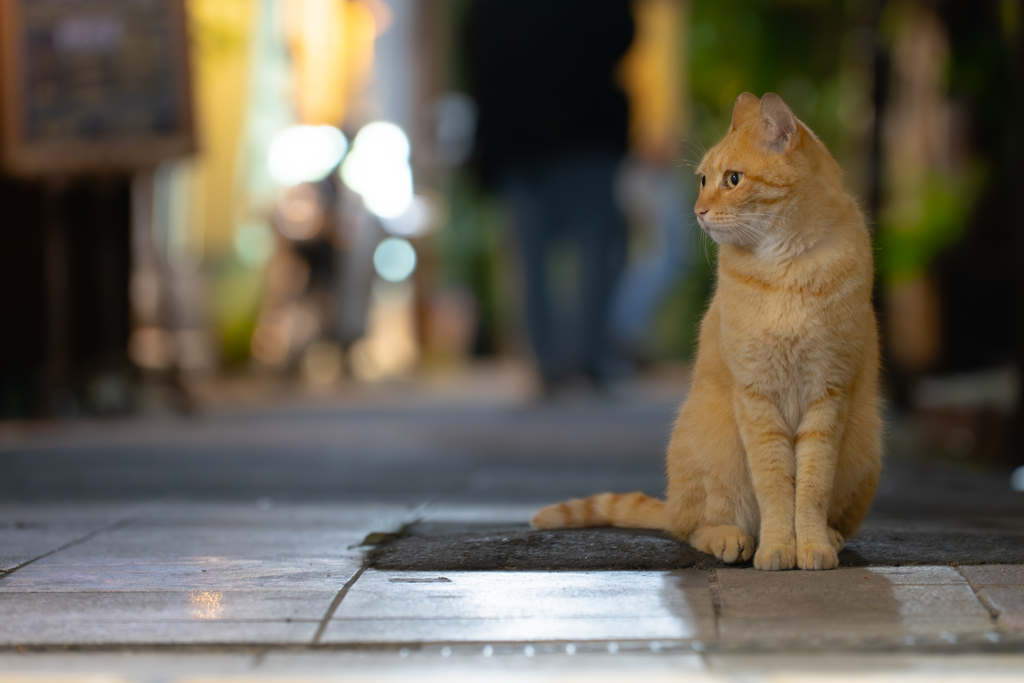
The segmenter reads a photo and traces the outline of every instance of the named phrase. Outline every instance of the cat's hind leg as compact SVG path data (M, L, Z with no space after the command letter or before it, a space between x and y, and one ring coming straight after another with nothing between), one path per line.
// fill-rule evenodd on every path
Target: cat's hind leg
M748 561L753 555L755 548L755 543L752 537L741 528L731 525L720 525L716 526L706 526L699 528L688 537L687 543L696 549L706 553L711 554L727 563L734 563L742 561Z

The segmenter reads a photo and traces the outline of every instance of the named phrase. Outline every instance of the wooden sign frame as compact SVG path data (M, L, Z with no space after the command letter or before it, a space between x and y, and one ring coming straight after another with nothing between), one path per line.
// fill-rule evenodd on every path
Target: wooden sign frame
M29 134L27 120L29 110L28 75L26 60L27 30L23 9L31 0L0 0L0 168L7 173L25 176L46 176L134 170L151 167L166 159L179 157L195 151L194 115L192 101L184 0L150 0L163 6L170 21L170 63L165 65L172 81L166 85L173 93L174 122L171 130L121 133L115 130L103 135L88 136L66 131L62 135ZM89 39L87 26L84 40Z

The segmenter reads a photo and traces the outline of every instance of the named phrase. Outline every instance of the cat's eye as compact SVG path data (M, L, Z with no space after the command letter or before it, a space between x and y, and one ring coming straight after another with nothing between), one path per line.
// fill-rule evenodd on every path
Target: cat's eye
M739 183L743 176L742 172L731 171L727 173L726 178L726 185L730 188L735 188Z
M706 176L704 175L702 175L701 180L701 187L704 187L706 183Z

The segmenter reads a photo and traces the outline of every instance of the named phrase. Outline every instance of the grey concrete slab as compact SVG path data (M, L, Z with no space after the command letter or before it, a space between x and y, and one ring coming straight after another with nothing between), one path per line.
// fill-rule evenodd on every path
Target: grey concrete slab
M647 639L691 639L706 640L713 631L713 622L709 619L682 619L677 617L547 618L530 618L391 620L335 620L329 624L322 639L322 643L372 644L376 643L413 644L425 642L476 643L549 640L568 641L600 640L605 641Z
M988 566L963 566L958 569L969 581L989 607L998 613L997 622L1003 627L1015 629L1024 629L1024 566L1014 565L992 565Z
M722 617L718 623L720 642L731 644L763 644L781 641L800 644L810 648L827 647L834 644L854 645L871 643L878 640L898 641L909 636L934 636L942 634L966 635L988 632L994 627L988 616L921 618L899 618L861 615L844 615L839 619L835 615L819 616L745 618L741 617Z
M0 571L9 570L61 547L82 537L91 532L80 528L29 528L0 528Z
M6 682L24 675L26 683L54 682L58 679L63 683L124 683L128 681L143 683L199 682L270 683L286 680L321 681L403 681L428 679L432 681L469 680L524 681L583 681L611 681L640 672L653 683L678 680L681 675L696 683L705 667L702 658L694 655L661 655L654 657L621 653L617 654L544 656L539 652L532 658L523 654L483 656L478 649L472 656L458 650L445 658L436 648L431 651L410 650L402 655L397 649L380 652L329 651L307 652L271 651L260 656L239 654L174 653L64 653L0 654L0 667Z
M0 620L16 623L27 629L40 624L75 622L103 623L175 621L186 622L227 621L320 621L326 613L337 592L332 590L266 591L214 591L27 593L0 592Z
M205 621L201 622L135 621L131 622L96 622L82 621L33 623L29 628L26 624L0 621L0 642L9 645L116 646L139 645L254 644L283 645L309 644L319 625L315 622L254 621L240 622Z
M770 619L834 617L838 619L857 618L887 619L896 622L905 617L941 618L967 616L987 620L989 612L977 599L969 585L951 568L940 568L887 572L842 568L827 572L799 572L758 573L736 569L715 570L720 590L722 618Z
M987 586L979 590L979 594L994 609L998 612L998 623L1002 626L1014 629L1024 629L1024 586Z
M935 619L971 617L988 622L990 614L983 604L979 601L970 587L966 585L924 586L893 586L893 597L899 605L901 617Z
M0 592L76 592L197 590L201 591L314 590L339 590L360 567L354 558L315 558L266 560L257 556L248 559L224 558L215 556L182 558L136 556L108 562L64 562L58 553L0 579Z
M1024 654L983 654L961 653L950 655L934 653L900 653L830 652L774 653L744 653L710 654L705 657L708 671L729 681L761 680L767 678L780 683L788 681L806 683L825 680L840 681L940 681L953 679L960 681L985 680L992 676L998 680L1018 679L1024 668Z
M489 655L484 654L483 645L471 651L457 645L447 657L437 647L420 649L416 648L373 654L350 652L326 652L306 653L272 652L261 658L253 673L258 676L320 676L334 674L378 680L382 677L391 677L395 680L418 680L424 678L473 676L473 680L523 680L564 681L622 680L622 676L642 674L646 682L652 676L660 683L665 675L671 676L670 680L702 681L699 674L705 671L704 659L697 655L662 654L656 657L628 653L566 654L563 647L557 653L548 653L540 646L532 657L525 655L522 648L506 653L499 649Z
M359 554L352 546L360 544L367 533L363 530L335 529L327 526L307 528L300 525L288 526L152 525L130 525L107 532L87 542L62 551L59 556L66 563L99 561L117 563L122 560L140 557L179 559L184 558L238 558L286 559L307 557L328 558L357 558Z
M973 586L1024 586L1024 566L1018 565L988 565L984 566L963 566L958 569Z
M325 633L324 642L411 642L449 640L464 642L549 639L682 638L706 638L714 634L714 614L706 573L698 571L660 572L387 572L368 570L349 591Z
M83 504L38 504L20 505L0 504L0 571L8 570L82 539L117 522L130 518L132 514L144 507L137 504L108 504L87 503Z
M967 584L966 580L955 568L949 567L879 567L851 568L841 567L833 570L817 572L810 571L760 572L745 568L724 568L715 570L716 581L723 590L736 588L759 587L769 590L783 590L793 587L799 590L825 590L829 588L846 588L861 586L928 585Z
M146 653L135 651L120 652L64 652L28 653L6 652L0 653L0 669L8 679L17 676L25 676L28 680L41 681L58 679L69 683L78 680L102 683L107 679L121 683L127 680L137 683L166 683L186 677L201 676L237 676L250 673L257 664L257 656L252 654L216 653Z
M443 572L388 572L368 570L351 589L335 615L335 619L529 618L542 617L572 618L679 617L712 617L713 612L706 572L690 570L675 572Z
M361 504L329 503L305 504L277 500L262 496L245 502L229 501L170 501L151 506L132 516L133 525L150 527L181 526L198 526L310 529L323 528L360 532L398 526L421 517L429 509L419 505L391 505L368 502ZM464 506L459 509L465 511L481 511L481 506Z
M739 570L716 570L721 608L719 631L722 640L760 641L781 639L814 642L883 638L901 638L908 635L949 633L960 634L987 632L994 627L990 614L958 572L948 567L839 569L828 572L800 572L762 573Z
M53 527L92 530L144 512L151 507L151 503L127 502L102 502L82 501L80 502L14 503L4 502L0 504L0 527L33 528Z
M962 584L967 581L954 567L946 566L903 566L899 567L872 567L863 569L872 575L884 577L891 585L945 585Z

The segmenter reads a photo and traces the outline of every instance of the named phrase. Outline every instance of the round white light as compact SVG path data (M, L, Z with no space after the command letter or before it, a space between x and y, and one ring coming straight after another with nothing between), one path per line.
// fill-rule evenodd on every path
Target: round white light
M1024 466L1012 470L1010 481L1011 489L1019 492L1024 491Z
M395 124L384 121L378 121L366 125L358 132L354 141L354 148L363 148L377 156L397 161L408 161L411 149L409 139L403 130Z
M342 179L349 188L361 195L368 210L381 218L394 219L406 213L413 201L413 184L412 171L408 162L410 150L409 140L401 128L389 122L374 122L362 128L353 142L353 148L341 168Z
M347 140L341 131L331 126L293 126L280 131L271 141L268 157L268 168L273 179L281 185L292 186L305 182L316 182L325 178L344 156L348 146Z
M416 265L416 255L415 250L407 240L399 238L387 238L380 243L374 253L373 259L375 270L381 278L390 282L399 282L405 280L414 272Z

